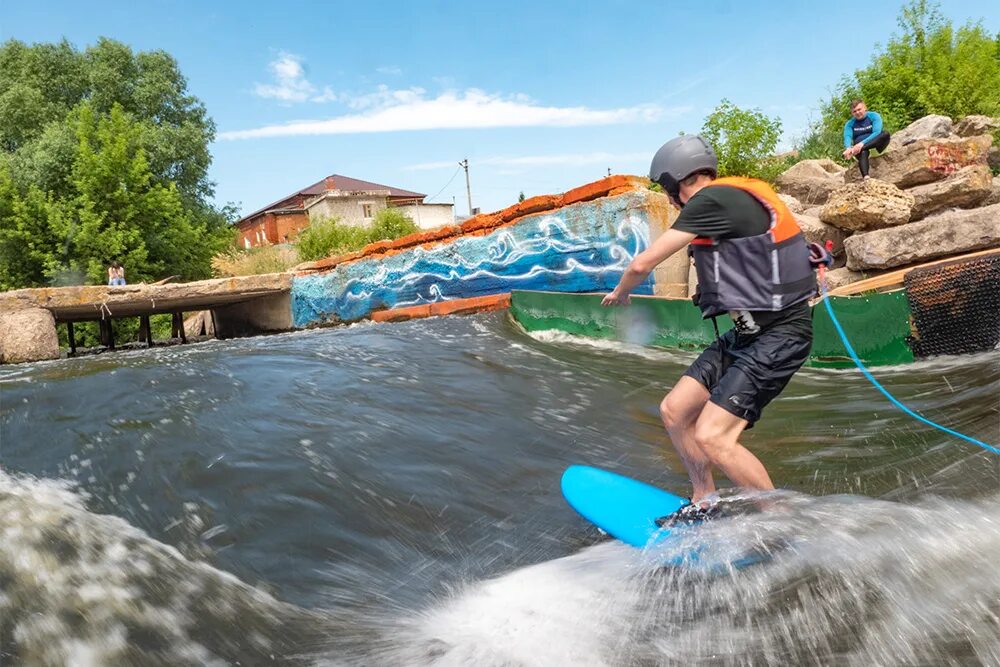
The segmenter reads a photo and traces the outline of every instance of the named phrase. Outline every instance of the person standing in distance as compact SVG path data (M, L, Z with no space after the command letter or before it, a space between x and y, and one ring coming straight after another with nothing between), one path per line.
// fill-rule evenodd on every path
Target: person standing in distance
M885 151L891 138L889 133L883 130L883 122L881 117L878 113L868 110L863 100L855 99L850 102L851 117L845 124L843 134L845 149L842 154L845 159L856 158L858 162L858 166L863 179L869 178L870 163L869 158L870 151L874 149L881 153Z
M629 304L631 291L645 280L657 265L687 246L695 262L699 287L694 299L705 319L727 314L732 318L734 327L720 336L695 360L659 405L662 422L685 466L693 486L691 501L666 523L702 519L712 513L698 503L716 491L712 470L716 467L738 486L756 491L775 488L762 462L739 442L742 433L758 420L764 407L779 394L808 357L812 343L812 323L808 299L816 293L816 282L810 250L791 212L768 184L751 178L717 178L717 158L711 146L699 136L685 135L668 141L654 154L649 178L660 184L681 212L673 226L631 261L614 290L603 298L603 306Z

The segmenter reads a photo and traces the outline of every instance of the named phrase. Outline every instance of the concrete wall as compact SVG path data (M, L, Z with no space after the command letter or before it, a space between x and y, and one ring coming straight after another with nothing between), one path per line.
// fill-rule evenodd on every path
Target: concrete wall
M345 262L324 273L295 277L292 286L292 315L296 328L327 322L352 321L370 316L373 311L509 292L513 289L547 290L573 292L608 291L615 286L631 259L672 223L676 213L663 196L640 187L615 195L578 203L542 213L523 216L494 229L483 229L457 236L442 243L408 248L395 253ZM686 295L688 260L681 255L634 291L638 294L667 294Z
M321 218L338 218L342 224L370 227L374 216L378 211L387 207L385 196L368 195L354 196L333 196L327 195L306 204L310 220L314 221ZM370 207L371 217L364 217L364 206Z
M247 336L263 333L287 331L293 328L289 293L285 293L249 299L245 301L213 309L215 329L215 335L219 338L227 338Z
M428 230L455 224L454 209L453 204L420 204L416 203L395 207L410 217L420 230Z

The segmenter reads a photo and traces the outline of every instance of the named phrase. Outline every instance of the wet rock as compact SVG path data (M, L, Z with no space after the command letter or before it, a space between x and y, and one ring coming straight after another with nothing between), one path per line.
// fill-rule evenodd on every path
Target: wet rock
M871 158L871 176L904 189L941 180L965 167L978 164L986 164L992 140L989 134L967 138L923 139ZM850 183L862 180L858 169L848 170L847 179Z
M820 217L821 221L844 230L857 231L877 229L904 224L909 221L914 203L914 196L890 184L873 178L862 182L848 184L836 191L822 209Z
M800 161L780 175L775 181L781 193L794 197L804 205L817 205L824 204L832 192L843 185L845 168L828 159L815 159Z
M51 359L56 359L60 355L54 317L49 311L43 308L27 308L0 313L0 363L18 363Z
M845 240L848 268L855 270L892 268L946 256L1000 246L1000 203L989 206L966 210L953 210L933 215L921 221L897 227L853 235Z
M991 194L993 183L991 172L984 163L963 168L941 181L915 187L907 191L914 196L914 204L911 214L911 221L919 220L934 212L953 207L970 208L979 205Z

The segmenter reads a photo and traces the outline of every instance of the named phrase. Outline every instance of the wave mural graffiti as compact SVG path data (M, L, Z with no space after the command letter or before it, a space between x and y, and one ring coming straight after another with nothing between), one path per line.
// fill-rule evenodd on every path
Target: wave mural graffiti
M509 292L514 289L577 292L612 290L632 258L650 245L650 216L643 204L648 193L632 192L526 217L484 235L465 235L433 247L416 247L396 254L342 264L327 273L297 277L292 284L292 308L295 327L304 327L326 322L349 322L369 316L373 311ZM653 294L654 286L652 278L635 290L640 294Z

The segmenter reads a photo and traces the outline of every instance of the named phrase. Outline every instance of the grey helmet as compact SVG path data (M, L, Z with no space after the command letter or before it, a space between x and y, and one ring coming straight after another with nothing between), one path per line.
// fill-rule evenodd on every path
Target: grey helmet
M679 196L680 181L694 173L701 171L711 172L713 178L717 176L718 160L712 147L699 135L683 135L666 142L654 155L650 169L650 179L662 186L667 193L680 205Z

